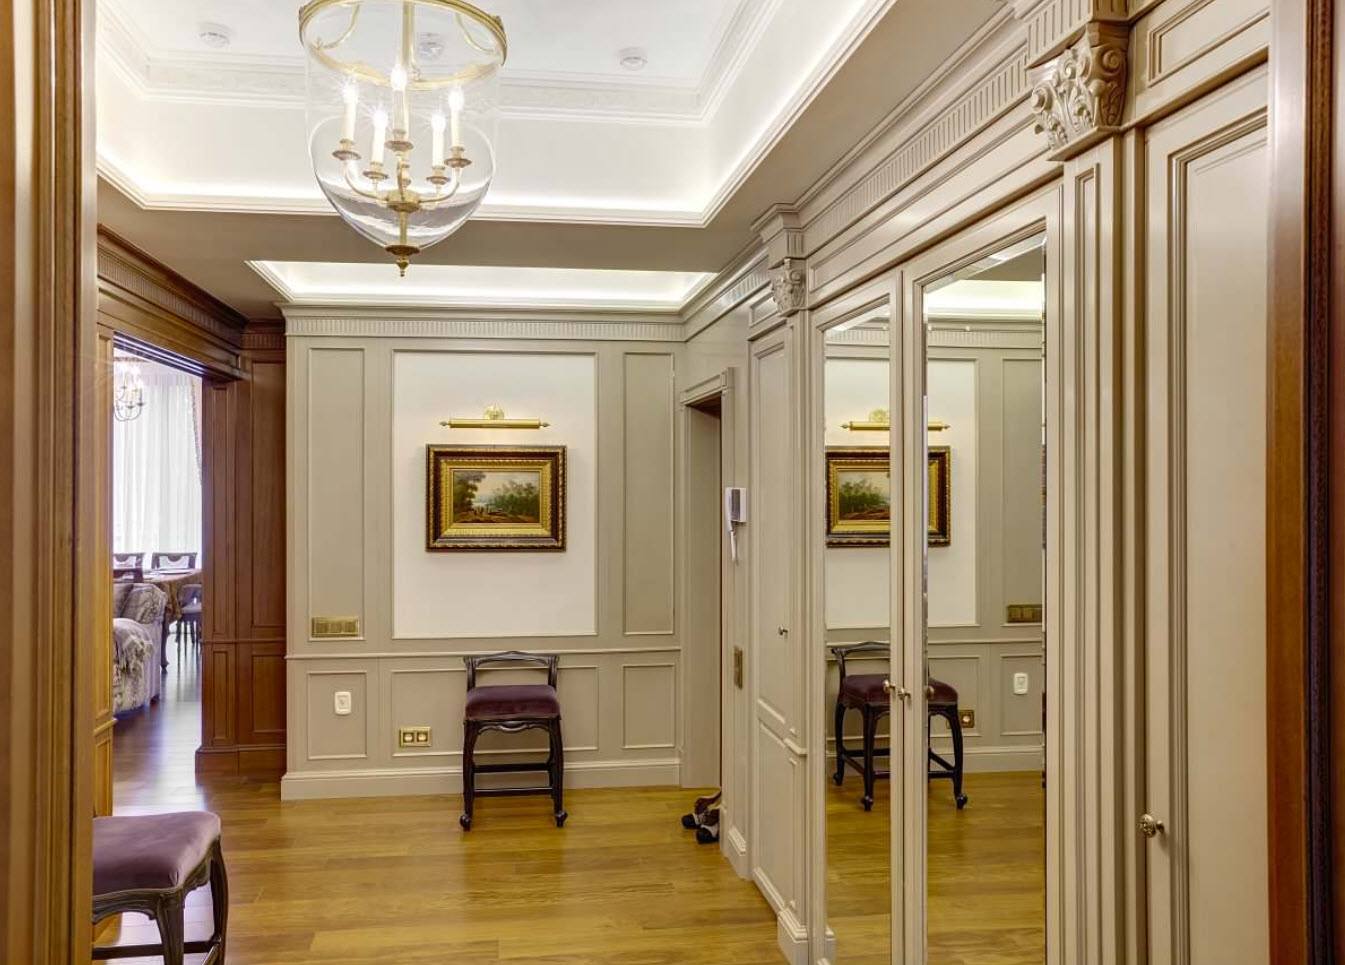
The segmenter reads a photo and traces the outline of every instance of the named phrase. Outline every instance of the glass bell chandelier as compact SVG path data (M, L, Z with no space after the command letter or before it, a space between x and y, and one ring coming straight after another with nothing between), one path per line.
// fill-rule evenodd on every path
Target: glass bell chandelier
M114 364L114 381L113 414L116 421L125 422L133 421L140 416L145 406L145 386L143 380L134 367L135 363L116 360Z
M307 131L313 168L321 189L345 222L393 256L403 276L411 258L456 231L482 202L494 175L499 72L508 52L503 22L463 0L311 0L300 9L300 36L306 52Z

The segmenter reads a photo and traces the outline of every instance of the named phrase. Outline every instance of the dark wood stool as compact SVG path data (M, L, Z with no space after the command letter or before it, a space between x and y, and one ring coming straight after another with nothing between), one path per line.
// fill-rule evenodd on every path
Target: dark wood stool
M220 847L220 821L210 812L182 812L139 816L94 817L93 834L93 923L122 912L138 912L154 918L158 926L162 943L94 948L92 958L102 960L161 955L166 965L182 965L186 953L208 952L203 965L217 965L224 962L228 911L227 877ZM212 891L213 929L210 939L185 941L184 908L186 894L208 882Z
M866 654L890 656L890 645L870 641L862 643L829 647L837 659L839 678L837 698L834 713L834 730L836 769L833 779L838 786L843 784L847 764L860 773L864 781L864 793L860 800L865 810L871 810L874 799L874 786L876 779L889 777L888 771L877 772L875 758L890 756L890 748L876 748L876 730L881 719L890 712L890 699L884 684L887 677L883 674L848 674L846 659L857 654ZM862 717L863 752L846 749L844 741L844 723L846 714L849 709L859 710Z
M535 655L513 651L465 658L467 693L464 720L463 782L464 810L459 822L464 830L471 830L475 797L548 794L552 797L556 827L562 827L568 815L563 807L563 752L560 707L557 694L558 657L554 655ZM545 762L516 762L481 764L475 763L475 745L481 733L490 730L515 733L530 729L546 730L549 740L549 752ZM491 668L544 668L547 672L547 684L476 685L477 670ZM549 777L547 786L476 789L476 774L545 771Z
M958 702L958 692L953 686L933 678L928 678L926 691L928 718L941 717L948 723L951 732L953 748L953 759L951 763L933 750L932 746L928 746L928 757L931 765L929 779L951 779L956 807L961 810L969 800L963 792L963 772L964 754L963 739ZM932 729L927 726L927 740L932 741Z

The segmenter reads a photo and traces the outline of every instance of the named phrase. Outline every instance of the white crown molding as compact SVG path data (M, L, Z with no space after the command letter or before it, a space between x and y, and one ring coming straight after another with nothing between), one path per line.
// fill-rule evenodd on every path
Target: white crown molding
M508 116L605 120L625 123L706 124L783 0L738 3L698 85L614 78L605 75L507 70L501 76L501 111ZM162 102L303 107L305 97L305 66L302 57L240 55L223 53L158 50L116 0L100 0L98 32L98 49L123 73L143 99Z
M516 310L484 310L336 305L329 306L281 304L280 309L285 319L287 337L483 339L593 341L683 342L683 326L677 314L663 320L651 320L648 315L601 310L567 312Z

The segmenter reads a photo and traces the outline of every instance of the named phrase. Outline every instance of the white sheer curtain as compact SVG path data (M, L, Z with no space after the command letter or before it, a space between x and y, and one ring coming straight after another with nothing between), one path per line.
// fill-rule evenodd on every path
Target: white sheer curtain
M138 359L118 360L114 361L118 375L130 371L138 373L144 385L144 405L136 419L113 422L113 546L115 552L196 551L201 550L201 478L199 438L201 379L163 365Z

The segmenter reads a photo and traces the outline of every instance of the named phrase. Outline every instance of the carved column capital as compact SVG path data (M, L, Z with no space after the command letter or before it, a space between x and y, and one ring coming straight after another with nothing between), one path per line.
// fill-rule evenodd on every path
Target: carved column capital
M1127 53L1129 30L1123 25L1095 22L1087 25L1078 40L1034 72L1031 106L1036 121L1034 130L1046 134L1054 160L1063 160L1119 130L1124 107L1127 78Z
M789 316L803 309L806 303L806 273L801 262L787 257L774 271L771 283L772 295L780 315Z

